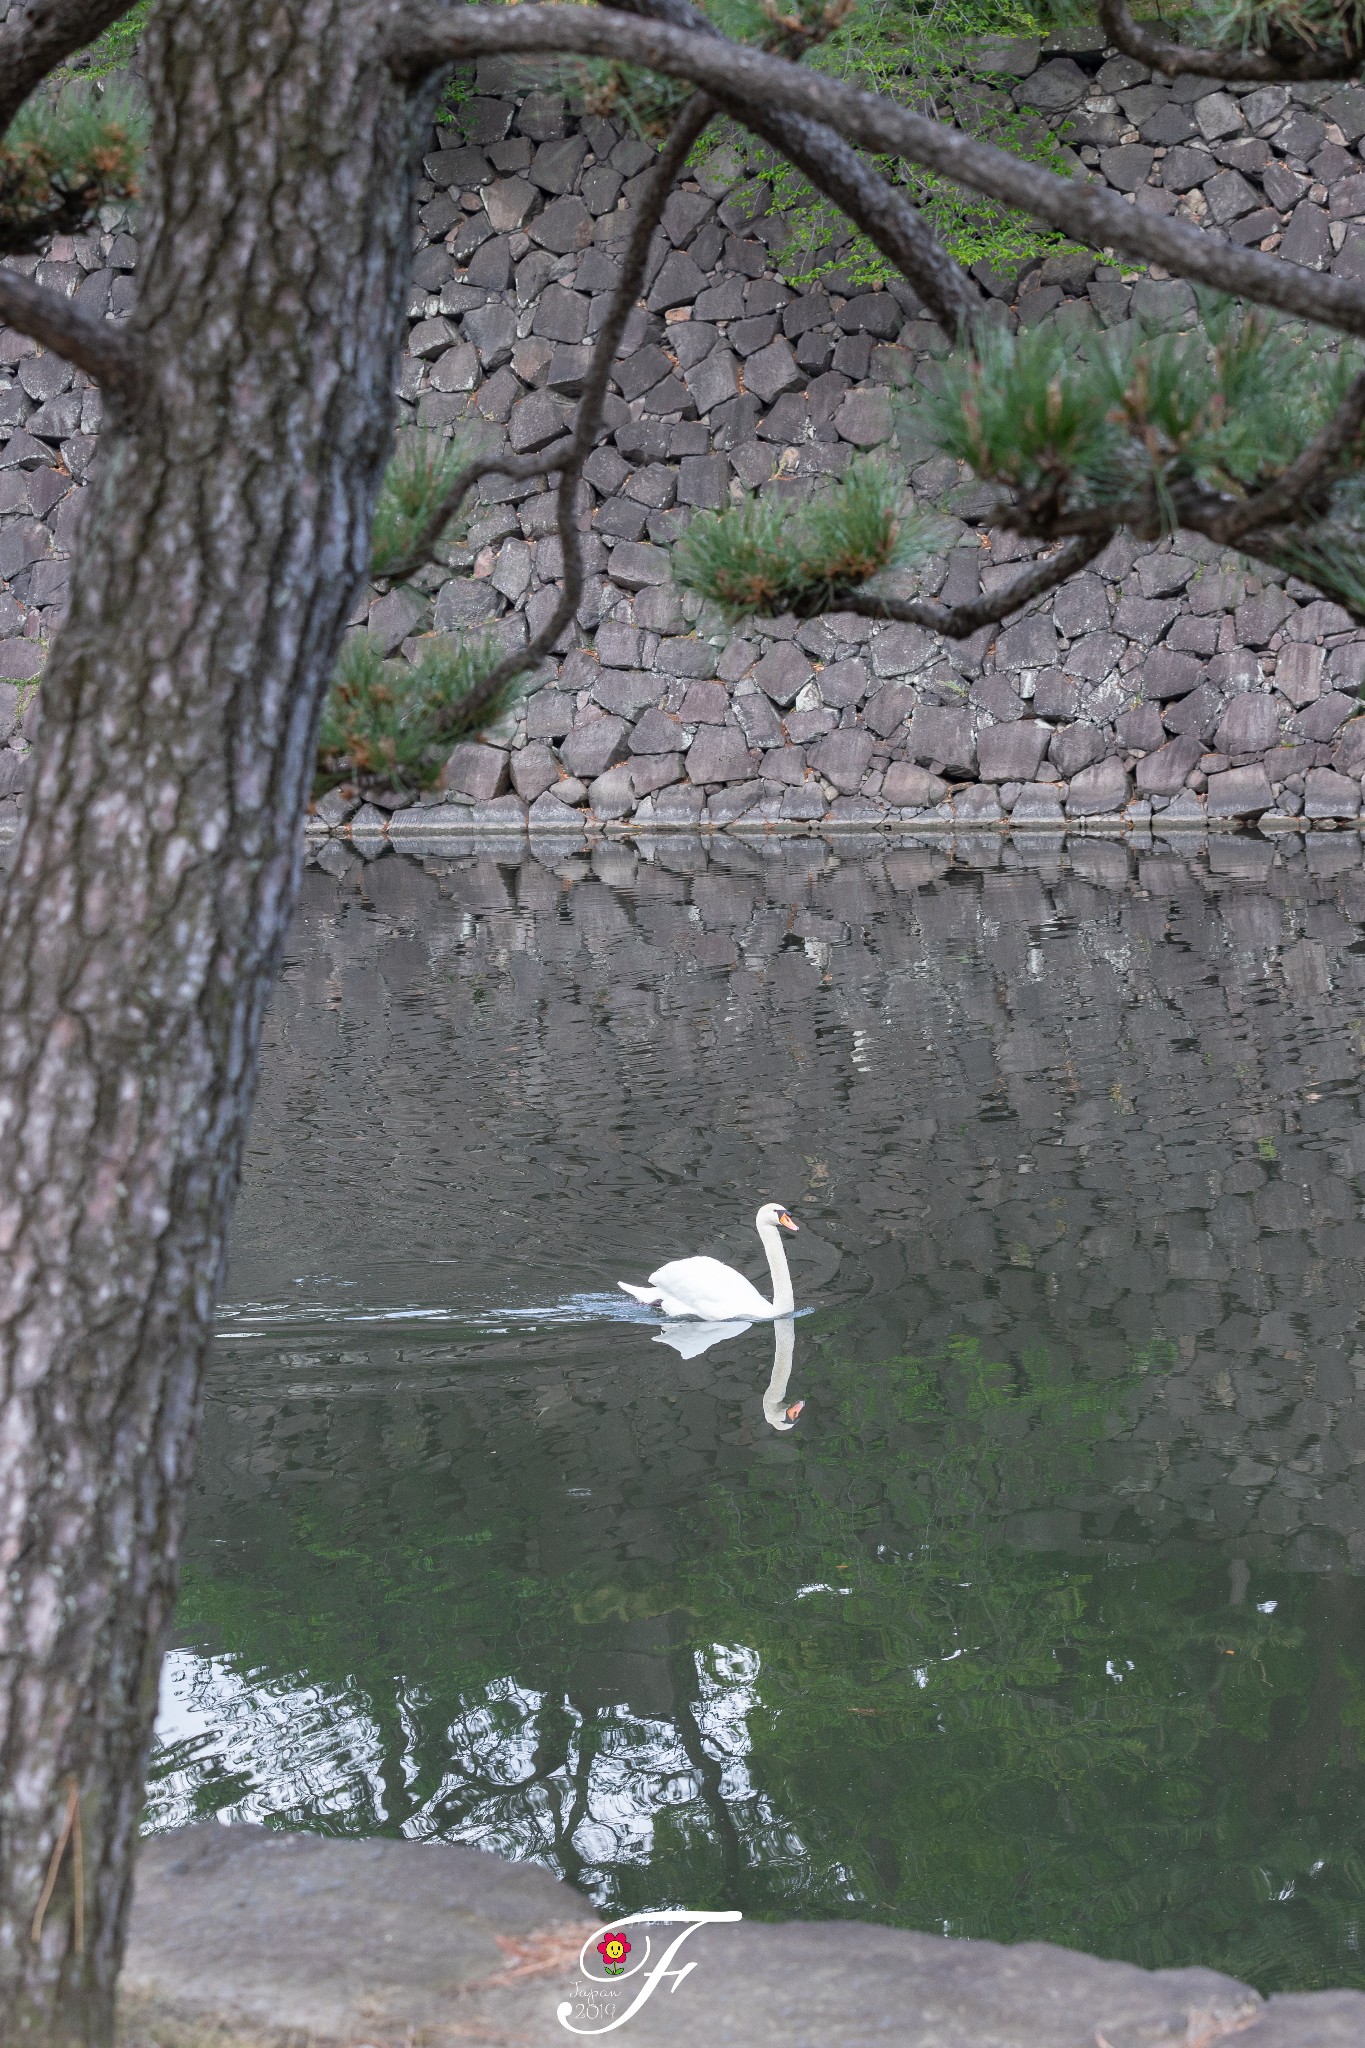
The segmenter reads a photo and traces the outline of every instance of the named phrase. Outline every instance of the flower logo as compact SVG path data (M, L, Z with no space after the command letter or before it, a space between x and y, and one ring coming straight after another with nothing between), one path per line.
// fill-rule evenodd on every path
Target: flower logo
M622 1974L625 1957L631 1952L631 1945L621 1933L610 1933L596 1945L607 1973L614 1976Z

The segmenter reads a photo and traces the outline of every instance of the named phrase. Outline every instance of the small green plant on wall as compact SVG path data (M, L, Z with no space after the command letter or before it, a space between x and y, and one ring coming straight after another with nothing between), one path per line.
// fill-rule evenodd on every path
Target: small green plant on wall
M1056 172L1070 167L1064 147L1040 117L1018 111L990 65L989 45L1004 39L1046 36L1056 24L1054 8L994 0L862 0L858 5L825 9L825 39L807 54L807 63L871 91L882 92ZM782 240L773 253L790 285L810 285L836 270L847 287L855 289L890 281L898 273L866 237L851 230L840 212L783 159L728 123L710 127L693 156L694 171L733 162L768 187L771 213L782 217ZM1031 259L1063 252L1072 245L1025 216L977 197L939 176L887 158L877 167L903 184L957 260L1011 271ZM663 135L687 95L681 85L623 66L583 62L564 67L593 110L627 122L650 139ZM752 0L709 0L703 11L726 33L752 43L772 40L776 9Z
M114 22L66 67L68 73L77 74L86 79L99 79L126 68L134 56L151 11L153 0L136 0L127 13Z

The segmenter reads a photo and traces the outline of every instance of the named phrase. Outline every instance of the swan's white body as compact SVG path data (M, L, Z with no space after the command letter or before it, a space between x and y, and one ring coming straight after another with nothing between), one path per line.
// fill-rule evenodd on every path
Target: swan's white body
M778 1228L798 1229L782 1205L770 1203L759 1210L754 1221L767 1257L775 1298L768 1302L744 1275L714 1258L702 1256L671 1262L651 1273L647 1288L619 1281L621 1289L648 1306L660 1308L665 1315L697 1317L706 1322L769 1321L790 1314L794 1305L792 1282Z

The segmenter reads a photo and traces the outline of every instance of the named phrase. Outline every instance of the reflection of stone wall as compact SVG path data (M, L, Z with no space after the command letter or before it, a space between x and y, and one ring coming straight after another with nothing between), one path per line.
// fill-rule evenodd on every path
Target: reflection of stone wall
M919 500L953 508L955 541L927 584L955 600L1017 573L1022 543L965 527L959 515L982 511L982 491L917 444L892 395L932 381L945 342L906 288L866 290L837 270L804 294L786 288L774 264L788 230L735 152L722 148L669 201L644 300L628 328L603 444L588 465L583 511L590 576L575 628L508 728L453 755L442 798L488 823L571 823L580 816L674 825L905 821L1042 823L1159 813L1189 822L1271 814L1353 819L1360 811L1365 725L1343 729L1365 668L1365 645L1345 614L1303 587L1259 577L1192 536L1148 550L1118 539L1092 569L1027 616L956 645L904 625L874 631L852 616L697 633L697 605L670 582L667 548L698 510L723 508L745 489L796 499L865 450L885 449L906 466ZM566 424L651 149L605 120L575 116L555 91L516 91L507 66L486 62L457 128L436 129L421 191L408 345L398 380L403 421L442 431L471 419L524 455L550 444ZM1363 273L1365 93L1353 87L1221 88L1209 81L1154 82L1131 60L1015 42L992 48L999 101L1071 138L1076 168L1129 194L1141 208L1190 219L1318 270ZM66 598L66 551L99 420L98 395L58 359L0 331L0 830L13 817L26 754L15 685L35 676ZM424 631L486 626L514 645L552 609L559 562L548 491L490 479L454 565L369 605L366 621L390 651L416 652ZM1077 256L1033 266L1017 281L980 273L1009 322L1055 321L1083 335L1189 305L1189 290ZM116 319L133 304L136 239L112 209L102 235L62 240L42 262L10 261ZM333 797L323 816L343 824L349 806Z
M548 866L526 854L360 862L334 842L313 874L278 1002L236 1244L233 1289L238 1298L289 1301L309 1270L412 1298L512 1304L613 1287L670 1246L746 1260L752 1199L780 1193L807 1227L795 1246L799 1293L839 1313L801 1328L796 1387L818 1399L822 1360L933 1354L950 1336L979 1336L986 1356L1020 1361L1037 1346L1082 1387L1140 1371L1093 1459L1061 1410L1013 1447L1004 1417L1000 1491L983 1508L1012 1541L1126 1557L1214 1542L1235 1558L1283 1557L1308 1570L1365 1562L1365 1348L1356 1333L1364 1239L1358 1176L1365 1168L1359 1101L1364 871L1354 839L1214 840L1201 860L1084 841L1066 855L983 838L956 866L931 848L839 861L815 844L763 856L733 841L666 840L649 860L618 844ZM677 1368L706 1442L725 1432L702 1414L736 1378L720 1354ZM572 1335L542 1332L531 1348L552 1373ZM933 1432L898 1447L913 1465Z

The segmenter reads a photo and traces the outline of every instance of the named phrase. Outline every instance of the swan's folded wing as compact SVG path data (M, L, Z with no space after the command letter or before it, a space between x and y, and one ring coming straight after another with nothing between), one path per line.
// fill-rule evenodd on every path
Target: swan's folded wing
M669 1263L650 1274L650 1285L659 1291L665 1311L671 1314L690 1314L709 1321L772 1319L772 1307L745 1276L721 1262L710 1257L700 1256Z

